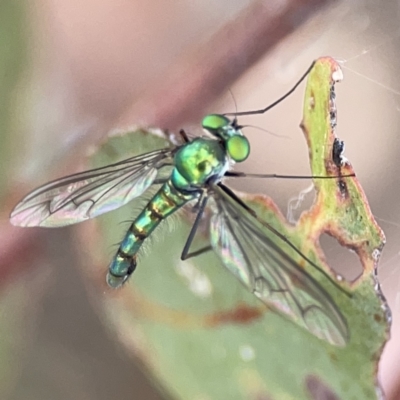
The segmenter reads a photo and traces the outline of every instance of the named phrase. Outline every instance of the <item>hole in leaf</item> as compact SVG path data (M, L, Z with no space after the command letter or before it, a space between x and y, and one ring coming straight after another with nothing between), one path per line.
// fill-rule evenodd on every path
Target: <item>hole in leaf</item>
M302 212L310 209L314 202L315 194L314 186L315 185L311 184L307 187L299 191L298 195L291 197L288 202L287 207L287 219L289 223L295 225L300 217Z
M343 277L346 281L353 282L362 274L363 270L359 259L356 253L345 247L341 246L337 240L328 234L324 234L320 236L320 244L324 252L328 264L331 269Z

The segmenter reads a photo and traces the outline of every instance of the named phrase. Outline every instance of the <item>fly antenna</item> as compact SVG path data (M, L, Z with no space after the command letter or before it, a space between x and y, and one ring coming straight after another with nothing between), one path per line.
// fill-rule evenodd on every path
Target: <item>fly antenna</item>
M235 106L235 113L229 114L234 116L232 123L233 126L237 126L237 104L236 99L231 89L229 89L229 92L231 96ZM223 114L226 115L228 114Z
M286 139L291 139L289 136L285 135L281 135L268 130L255 125L242 125L241 124L240 129L249 127L257 129L262 131L275 137Z

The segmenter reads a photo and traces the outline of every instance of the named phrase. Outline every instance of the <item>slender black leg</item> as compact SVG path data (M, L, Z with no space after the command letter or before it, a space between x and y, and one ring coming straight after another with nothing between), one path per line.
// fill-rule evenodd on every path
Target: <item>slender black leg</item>
M223 115L227 115L242 116L247 115L262 114L274 107L285 99L296 90L296 89L300 84L306 77L310 72L314 66L315 65L315 61L313 61L313 62L307 70L292 88L284 95L273 103L262 109L250 111L240 112L230 113L226 113Z
M181 255L181 260L185 260L190 258L212 250L212 246L206 246L200 249L193 252L189 253L190 247L192 243L198 228L208 200L208 196L206 194L202 199L200 205L196 218L192 227L189 235Z
M181 129L179 132L180 135L185 143L189 143L190 141L184 129Z
M236 171L227 171L224 176L232 178L241 178L245 177L250 178L268 178L291 179L332 179L348 177L355 177L355 174L342 175L336 176L320 176L306 175L302 176L292 175L268 174L259 174L247 173Z

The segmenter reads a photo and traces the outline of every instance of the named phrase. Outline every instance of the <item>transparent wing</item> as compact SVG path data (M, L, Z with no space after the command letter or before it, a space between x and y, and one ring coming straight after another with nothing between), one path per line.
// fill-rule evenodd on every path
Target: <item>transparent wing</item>
M247 287L266 304L271 306L285 314L318 337L326 340L335 345L344 346L348 340L348 328L345 320L332 299L316 280L303 269L283 249L294 250L301 255L299 251L281 235L282 243L278 244L271 240L269 235L277 232L265 222L260 220L253 211L232 197L233 193L225 187L214 186L214 198L217 209L211 219L211 243L214 250L221 258L225 266ZM301 256L309 262L306 257Z
M141 194L153 183L161 183L167 179L167 173L171 171L172 155L172 149L162 149L124 160L120 162L103 167L71 175L48 183L34 190L18 203L12 212L10 218L11 224L19 226L31 226L58 227L73 224L102 214L120 207Z

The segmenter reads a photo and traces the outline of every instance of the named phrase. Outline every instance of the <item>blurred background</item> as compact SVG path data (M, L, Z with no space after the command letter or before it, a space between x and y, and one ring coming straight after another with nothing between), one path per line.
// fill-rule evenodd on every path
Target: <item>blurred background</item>
M380 366L380 380L389 398L396 400L400 374L400 296L400 204L398 200L400 97L399 61L400 37L400 6L396 0L385 1L385 6L374 0L291 2L225 1L192 0L180 1L95 0L79 1L43 0L34 2L3 0L0 5L0 52L1 116L0 183L2 197L0 258L2 279L0 313L0 350L8 376L0 389L3 399L164 399L147 379L135 362L104 328L86 291L81 268L84 246L70 228L47 231L35 229L23 230L9 226L7 214L25 192L48 180L76 171L90 147L102 140L108 131L136 125L151 125L175 130L181 127L200 134L198 123L204 113L256 109L267 105L289 90L316 57L328 55L342 61L344 81L336 86L338 114L337 134L346 144L346 152L368 197L372 211L388 237L379 268L380 283L393 312L392 339L385 349ZM246 119L246 123L258 126L282 137L274 136L257 129L247 128L246 133L252 144L252 154L242 169L254 172L308 175L309 171L306 145L299 127L302 113L303 87L266 115ZM269 194L286 214L288 201L309 185L303 181L266 182L247 180L232 184L236 189ZM349 270L356 258L325 237L323 245L331 264Z

